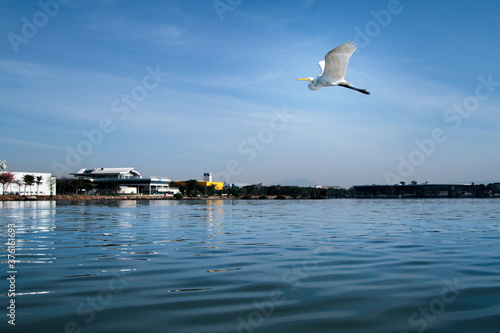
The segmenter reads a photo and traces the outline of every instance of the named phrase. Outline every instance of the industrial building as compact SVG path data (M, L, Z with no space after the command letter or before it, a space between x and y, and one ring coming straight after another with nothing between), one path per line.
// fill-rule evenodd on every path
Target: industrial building
M224 183L222 182L215 182L203 181L197 180L197 184L207 187L215 186L215 190L222 190L224 187ZM172 184L177 187L186 186L188 181L173 181Z
M210 173L204 173L204 175L203 180L197 180L197 184L198 184L202 186L209 187L214 186L216 191L217 190L223 190L224 188L224 183L222 182L216 182L212 181L212 174ZM173 185L177 187L183 186L185 187L188 181L184 181L176 181L172 182Z
M130 166L125 168L100 168L82 169L77 172L71 174L76 178L83 179L87 179L95 183L112 181L118 183L120 187L119 194L148 194L173 195L179 193L179 189L174 187L170 187L171 180L165 177L155 177L143 178L140 173Z

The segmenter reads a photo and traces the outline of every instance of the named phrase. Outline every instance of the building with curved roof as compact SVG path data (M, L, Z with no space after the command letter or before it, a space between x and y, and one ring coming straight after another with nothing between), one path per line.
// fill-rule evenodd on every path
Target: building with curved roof
M143 178L139 172L132 167L124 167L122 168L96 168L82 169L77 172L71 174L76 178L83 179L87 179L95 183L104 182L117 182L120 186L120 194L150 194L173 195L179 192L178 188L169 187L171 180L165 177L155 177Z

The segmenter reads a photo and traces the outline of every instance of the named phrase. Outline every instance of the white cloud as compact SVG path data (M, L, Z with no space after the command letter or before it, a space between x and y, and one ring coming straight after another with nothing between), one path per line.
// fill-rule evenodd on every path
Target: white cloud
M0 137L0 141L5 143L8 144L20 145L46 149L57 150L64 150L64 147L55 146L41 143L39 142L33 142L22 140L10 138L4 138Z
M25 79L25 77L32 77L37 78L50 77L51 73L45 66L34 63L15 60L5 59L0 59L0 71L1 71L8 75L21 76Z

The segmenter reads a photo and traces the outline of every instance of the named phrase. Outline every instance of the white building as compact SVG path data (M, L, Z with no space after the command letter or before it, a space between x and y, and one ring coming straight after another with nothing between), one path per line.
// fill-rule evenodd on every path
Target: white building
M171 180L165 177L155 177L143 178L140 173L130 166L125 168L97 168L81 169L76 173L71 173L75 178L86 179L91 181L96 184L100 182L106 182L113 181L118 183L120 187L119 194L156 194L170 196L179 193L179 189L168 186Z
M9 172L5 171L1 173L10 173L14 176L14 180L12 183L3 185L4 184L0 184L0 194L4 194L4 189L6 194L33 195L56 195L56 177L54 177L49 173L25 172ZM34 181L32 185L28 186L25 182L25 175L29 175L33 176Z

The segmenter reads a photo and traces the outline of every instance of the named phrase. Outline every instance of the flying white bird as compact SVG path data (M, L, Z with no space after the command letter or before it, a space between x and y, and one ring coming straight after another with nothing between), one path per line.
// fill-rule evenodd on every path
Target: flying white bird
M330 51L325 56L325 60L323 60L318 63L321 69L321 74L315 79L311 77L296 79L298 80L311 82L308 86L310 90L317 90L323 87L335 86L339 86L351 89L367 95L371 95L367 90L358 88L349 83L344 80L349 59L356 49L354 42L347 42Z

